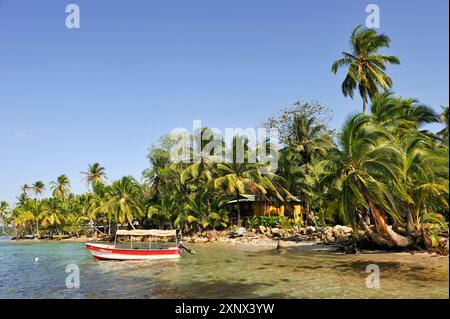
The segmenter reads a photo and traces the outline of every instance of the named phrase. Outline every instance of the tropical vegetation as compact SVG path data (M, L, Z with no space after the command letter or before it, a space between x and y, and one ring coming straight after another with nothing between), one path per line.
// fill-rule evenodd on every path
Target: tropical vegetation
M357 88L363 100L363 112L349 115L341 129L336 132L328 127L331 112L317 102L297 103L268 118L264 126L279 131L278 167L275 172L267 173L268 163L261 161L251 161L262 147L275 147L275 145L252 145L245 136L236 135L228 144L219 139L215 153L205 148L215 138L210 129L205 128L189 137L192 141L200 136L200 157L192 161L196 156L192 147L184 150L183 161L174 160L172 152L175 141L172 136L163 136L158 144L151 147L147 157L150 164L143 172L141 182L130 176L108 181L105 168L97 162L81 173L87 187L87 193L76 195L72 193L68 177L62 174L48 185L52 195L45 198L47 187L42 181L22 186L16 203L12 206L5 202L0 202L1 225L4 232L11 227L15 236L33 235L38 237L89 234L109 235L118 227L178 227L187 232L228 228L232 222L228 202L235 198L237 202L237 224L252 227L260 225L290 227L296 224L316 226L343 224L352 226L356 234L378 246L393 248L437 248L448 235L449 208L448 204L449 188L448 106L442 107L441 114L411 98L404 98L389 91L393 81L385 72L386 64L399 64L399 58L376 53L381 48L389 46L390 38L359 26L351 34L352 53L343 52L343 58L334 62L332 70L335 74L340 67L348 67L348 72L342 85L342 94L353 97L353 91ZM242 220L239 198L244 194L252 194L281 206L295 199L301 203L302 211L300 221L293 221L281 216L263 216ZM435 133L426 129L428 124L443 125L442 129ZM237 146L244 150L243 162L236 157Z

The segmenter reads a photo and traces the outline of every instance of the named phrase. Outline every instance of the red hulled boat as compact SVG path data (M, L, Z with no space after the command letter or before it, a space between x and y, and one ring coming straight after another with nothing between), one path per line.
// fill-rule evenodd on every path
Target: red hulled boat
M137 243L135 243L135 247L133 247L133 237L136 236L161 237L173 237L177 238L176 230L117 230L115 238L114 244L85 243L86 248L90 251L94 258L101 260L144 260L167 259L179 258L182 253L182 248L185 248L181 241L177 242L174 247L158 248L152 247L152 241L148 241L148 247L144 248L140 247L136 247ZM130 247L123 248L121 247L117 247L117 240L118 236L130 236Z

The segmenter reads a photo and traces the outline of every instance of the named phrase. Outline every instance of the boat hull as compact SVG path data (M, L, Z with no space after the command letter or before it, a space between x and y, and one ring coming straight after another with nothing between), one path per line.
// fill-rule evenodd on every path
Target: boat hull
M182 253L182 250L178 248L156 249L120 249L116 248L112 245L98 244L90 243L86 243L85 246L90 251L94 258L101 260L120 260L124 261L129 260L147 260L170 259L175 259L180 257Z

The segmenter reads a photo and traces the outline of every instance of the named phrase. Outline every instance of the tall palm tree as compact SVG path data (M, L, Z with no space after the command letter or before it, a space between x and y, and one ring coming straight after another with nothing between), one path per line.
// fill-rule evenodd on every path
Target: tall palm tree
M70 190L70 182L67 176L66 175L62 175L57 178L57 181L53 181L50 183L51 189L53 192L53 196L56 197L61 198L65 198L68 194Z
M288 190L294 194L300 197L305 213L305 221L310 224L315 224L313 215L310 210L311 202L311 191L307 179L314 162L326 157L330 149L334 147L330 134L324 124L318 122L314 115L301 114L294 116L291 129L292 133L285 148L281 152L278 173L288 182Z
M26 196L26 198L29 194L29 192L31 188L28 184L25 184L21 186L21 190L22 194Z
M357 87L363 101L363 112L365 112L368 99L372 99L379 90L380 86L384 91L392 87L393 81L385 72L386 68L386 64L400 64L399 58L393 56L381 55L377 53L379 49L389 47L390 43L390 38L383 34L377 34L375 30L371 29L362 29L362 25L358 25L352 32L350 42L351 52L342 52L343 57L335 61L332 66L332 71L335 75L339 68L348 67L347 74L342 84L342 91L344 95L353 98L355 90Z
M101 166L97 161L96 163L92 164L89 165L88 171L82 172L81 172L86 180L87 186L95 186L95 185L100 183L104 183L104 182L106 178L105 168Z
M331 138L328 134L324 125L316 123L316 119L311 115L302 114L302 115L295 116L293 124L293 133L288 145L293 151L299 155L302 164L311 164L314 157L322 157L326 155L329 148L333 146L332 143Z
M45 184L41 181L36 181L32 186L31 188L35 196L42 196L44 194L45 188Z

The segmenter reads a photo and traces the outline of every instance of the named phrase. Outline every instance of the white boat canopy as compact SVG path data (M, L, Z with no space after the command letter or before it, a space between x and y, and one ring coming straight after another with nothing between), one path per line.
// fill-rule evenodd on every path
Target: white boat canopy
M117 230L116 235L138 236L152 236L163 237L176 236L176 230L161 230L153 229L147 230L141 229L138 229L134 230Z

